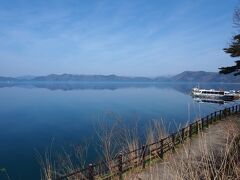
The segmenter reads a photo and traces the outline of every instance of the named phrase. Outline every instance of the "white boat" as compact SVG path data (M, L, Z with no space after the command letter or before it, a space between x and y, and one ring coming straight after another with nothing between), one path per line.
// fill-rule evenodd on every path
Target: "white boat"
M209 89L203 89L197 88L193 88L192 91L193 96L198 97L205 97L221 99L226 100L233 100L236 96L237 95L233 92L221 90Z

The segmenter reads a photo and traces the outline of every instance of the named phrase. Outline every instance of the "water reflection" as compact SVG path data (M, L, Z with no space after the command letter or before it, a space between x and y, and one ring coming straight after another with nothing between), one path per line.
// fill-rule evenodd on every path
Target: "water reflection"
M231 101L225 101L221 99L208 98L196 97L193 96L193 100L198 103L209 103L213 104L211 103L216 104L225 104Z
M236 90L240 90L240 84L236 84L216 83L195 83L173 82L160 82L152 83L154 82L149 83L145 82L141 83L141 82L108 82L15 82L17 83L11 82L8 83L0 82L0 88L11 87L33 88L42 88L52 90L61 90L65 91L78 90L90 89L95 90L93 89L100 90L114 90L126 88L146 88L153 87L163 89L169 88L174 89L185 94L191 94L191 92L192 88L196 86L198 84L203 88L208 89L212 88L217 89L232 90L232 89Z
M144 134L151 120L160 120L165 124L169 132L174 132L178 127L196 119L196 118L204 116L218 109L222 109L225 105L205 103L194 103L192 97L190 96L191 90L198 83L69 83L57 82L40 83L33 82L29 83L0 83L0 139L1 143L0 150L0 154L1 166L7 169L12 179L39 179L39 166L36 161L36 149L40 152L44 152L54 139L55 149L60 149L70 144L81 144L90 138L91 143L95 145L97 141L95 132L96 124L104 122L104 120L110 124L115 122L113 118L110 114L114 114L121 119L122 126L131 130L135 128L136 122L139 132ZM219 84L201 84L202 88L210 89L210 88L234 89L239 90L239 84ZM95 152L89 152L89 158L94 159L97 154L93 148L90 150Z

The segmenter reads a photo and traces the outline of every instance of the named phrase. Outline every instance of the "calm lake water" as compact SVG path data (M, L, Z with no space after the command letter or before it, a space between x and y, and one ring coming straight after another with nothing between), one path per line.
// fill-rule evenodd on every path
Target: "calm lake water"
M162 119L166 123L171 124L169 130L174 131L179 124L184 124L189 121L193 121L196 117L205 115L218 109L235 104L236 102L224 104L198 103L190 96L191 89L197 84L185 83L161 83L157 84L125 83L50 83L14 84L9 84L0 83L0 168L6 168L11 179L18 179L27 180L40 179L40 167L37 160L36 152L44 153L49 146L53 143L53 148L58 149L71 145L80 144L86 140L91 138L91 143L95 143L95 124L108 120L108 122L114 121L115 116L121 117L122 122L130 128L137 120L140 131L145 131L146 126L152 119ZM205 88L240 89L240 84L200 84L200 87ZM95 155L92 149L89 159L94 159ZM8 178L2 173L0 173L0 180Z

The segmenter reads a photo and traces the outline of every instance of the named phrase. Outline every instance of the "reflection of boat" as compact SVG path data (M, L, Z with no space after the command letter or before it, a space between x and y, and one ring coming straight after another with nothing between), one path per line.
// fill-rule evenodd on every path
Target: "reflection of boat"
M199 103L213 103L220 104L224 104L227 102L221 99L215 99L203 98L197 97L192 99L195 99L193 100Z
M209 90L207 89L193 88L192 91L193 96L196 97L203 97L213 99L221 99L226 101L230 101L235 99L237 96L235 92L236 91L227 91L221 90L209 89Z

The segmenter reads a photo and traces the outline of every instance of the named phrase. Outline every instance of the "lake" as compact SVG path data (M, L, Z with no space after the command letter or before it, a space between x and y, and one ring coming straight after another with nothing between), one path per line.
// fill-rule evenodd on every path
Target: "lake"
M162 119L163 122L169 124L169 131L174 131L178 126L194 120L199 116L203 116L216 110L238 103L238 101L223 104L203 103L196 102L190 95L191 89L198 83L56 83L51 82L47 83L0 83L0 168L5 168L11 179L23 179L25 180L40 179L40 167L37 158L38 153L43 154L52 144L54 149L66 148L70 145L80 144L89 139L93 145L96 140L96 124L104 122L111 122L116 120L116 118L121 119L123 124L130 128L137 122L139 123L139 129L142 133L153 119ZM201 88L240 89L240 84L219 84L200 84ZM96 156L92 148L88 159L93 160ZM0 173L0 179L7 179L4 173Z

